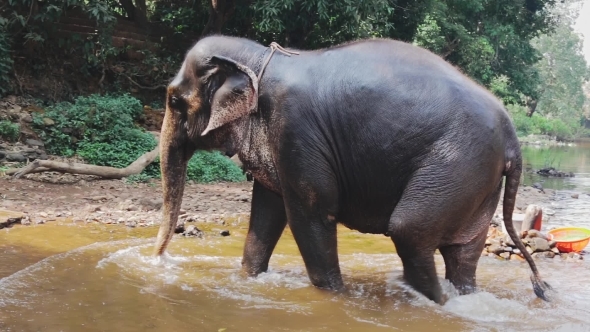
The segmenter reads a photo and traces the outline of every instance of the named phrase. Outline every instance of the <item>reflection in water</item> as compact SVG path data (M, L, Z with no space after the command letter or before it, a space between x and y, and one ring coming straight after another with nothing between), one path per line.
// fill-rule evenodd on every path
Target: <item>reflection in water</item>
M401 283L402 265L394 253L361 253L340 255L347 290L340 294L325 292L311 286L299 255L286 250L272 257L270 271L256 278L244 277L240 272L240 255L233 250L231 255L202 255L213 246L231 246L242 239L229 239L225 244L217 238L207 238L202 240L174 241L170 256L160 261L150 256L153 239L124 240L98 243L53 256L0 280L0 331L42 331L102 331L112 329L119 331L216 331L222 327L230 331L331 331L376 331L396 329L407 331L552 331L561 329L587 331L590 326L590 283L572 282L572 276L579 280L590 280L590 264L584 262L540 261L539 266L545 279L557 290L552 303L545 303L535 298L530 286L528 266L524 263L499 261L486 257L480 261L477 278L482 291L468 296L457 296L449 283L441 281L450 300L442 307L434 304ZM441 280L444 273L444 261L437 255L437 264ZM280 241L292 242L291 237Z
M523 167L532 171L547 167L553 167L559 171L568 172L573 172L576 177L568 178L556 178L542 177L533 172L524 172L523 179L523 183L527 185L537 182L541 182L545 188L557 189L576 190L590 193L590 142L580 142L573 146L522 146L523 160Z

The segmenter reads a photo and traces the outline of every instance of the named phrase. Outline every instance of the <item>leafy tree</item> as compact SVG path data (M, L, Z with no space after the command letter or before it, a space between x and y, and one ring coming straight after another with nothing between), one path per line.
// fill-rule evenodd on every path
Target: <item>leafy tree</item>
M504 88L494 91L507 103L524 103L520 95L535 99L538 98L537 84L539 79L537 70L533 66L541 57L530 43L531 39L541 34L551 31L554 22L548 11L554 0L498 0L494 1L484 0L434 0L432 6L418 30L414 38L415 43L431 50L462 69L465 73L487 87L497 87L501 80Z
M535 38L532 43L537 50L542 54L542 59L534 66L540 74L540 83L538 89L541 93L538 101L537 112L546 117L558 117L571 126L578 127L583 115L583 107L586 99L583 89L584 83L590 79L590 70L585 60L582 49L582 38L573 30L572 26L576 18L577 13L565 4L556 8L556 14L558 22L554 33ZM529 116L533 113L529 111Z

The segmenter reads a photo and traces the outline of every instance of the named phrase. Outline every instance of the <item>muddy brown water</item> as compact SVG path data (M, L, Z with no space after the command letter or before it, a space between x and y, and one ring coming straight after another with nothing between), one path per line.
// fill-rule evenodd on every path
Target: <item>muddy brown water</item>
M321 291L310 285L300 255L288 229L281 239L271 260L269 271L256 278L244 277L240 272L240 262L247 224L230 225L231 237L221 237L203 225L207 235L204 239L174 237L167 258L158 260L150 256L157 227L131 229L116 225L82 224L62 220L46 224L0 230L0 331L372 331L590 331L590 256L581 261L564 261L560 259L541 259L536 262L544 279L553 286L552 302L543 302L534 296L529 279L530 270L525 263L481 257L477 273L479 289L474 295L458 296L444 280L444 263L440 255L436 255L437 270L445 291L451 299L443 306L436 305L410 289L401 281L402 265L390 240L383 236L362 234L339 227L339 253L346 290L339 294ZM583 186L558 188L556 197L547 208L554 211L543 228L572 224L590 226L587 210L590 200ZM590 176L590 170L581 171L575 182ZM581 193L576 201L568 197L574 192Z

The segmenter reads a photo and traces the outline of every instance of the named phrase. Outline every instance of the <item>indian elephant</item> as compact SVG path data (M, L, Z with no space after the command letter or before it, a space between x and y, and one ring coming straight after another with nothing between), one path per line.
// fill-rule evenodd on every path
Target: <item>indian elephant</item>
M163 194L163 219L156 242L155 255L162 255L174 232L183 195L187 163L195 151L217 149L231 155L237 154L245 167L254 177L251 217L242 259L243 270L253 277L267 270L270 257L286 225L290 227L305 264L311 283L320 288L339 291L343 286L337 251L337 222L364 233L383 234L391 238L402 261L404 281L436 303L444 303L435 268L434 253L437 248L444 258L447 278L462 294L474 292L476 267L484 246L489 225L500 198L503 180L505 176L503 211L505 224L510 236L529 264L534 291L542 300L550 286L541 279L534 262L514 230L512 216L522 168L521 152L513 125L502 103L490 93L433 53L407 43L385 39L362 40L325 49L305 51L288 51L273 43L270 48L247 39L224 36L212 36L200 40L189 50L179 71L167 88L165 114L161 135L161 163Z

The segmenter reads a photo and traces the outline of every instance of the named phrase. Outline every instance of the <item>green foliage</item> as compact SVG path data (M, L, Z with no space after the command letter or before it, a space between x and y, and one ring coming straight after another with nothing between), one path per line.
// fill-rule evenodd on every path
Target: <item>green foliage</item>
M86 97L77 97L74 103L63 102L47 108L44 114L34 115L33 120L34 127L42 138L49 153L66 156L78 155L90 164L123 168L128 166L143 154L154 149L157 143L153 136L137 127L135 123L143 113L141 103L136 99L128 95L115 96L105 95L93 95ZM217 152L206 152L202 151L196 153L189 162L187 174L187 179L202 182L225 181L244 181L245 177L240 169L228 158ZM160 176L159 162L157 160L144 169L142 173L126 180L133 182L144 181L148 178L156 178Z
M187 179L205 183L209 182L220 181L237 182L246 180L245 176L240 168L228 158L217 151L197 151L189 162L187 170Z
M514 106L509 108L518 136L539 135L546 135L557 138L559 140L570 140L574 138L575 134L571 127L566 124L565 122L558 118L547 118L535 113L531 117L527 117L525 108L520 106Z
M2 138L9 141L14 141L18 140L20 132L20 127L18 124L12 123L9 121L2 120L4 121L0 121L0 138Z
M40 2L36 0L9 0L6 4L0 7L0 95L8 92L7 84L10 80L10 74L14 63L11 54L15 46L14 41L22 41L23 45L29 42L42 44L47 40L50 29L47 29L47 23L55 22L60 18L67 8L80 7L92 19L96 21L99 33L86 39L82 39L75 36L69 40L59 39L59 45L65 53L82 50L83 57L86 61L81 69L87 74L92 67L103 66L107 58L122 51L111 48L110 37L111 29L116 21L113 10L110 6L111 2L106 0L46 0ZM42 66L40 63L34 66Z
M477 0L473 1L455 0L446 1L433 0L431 8L418 28L414 38L416 44L429 49L460 68L469 76L489 88L497 88L494 84L501 79L506 88L495 91L507 104L522 103L520 95L536 98L538 94L537 87L539 80L537 70L531 66L539 60L540 54L530 45L530 40L542 33L550 31L554 24L550 15L549 10L554 1L501 0L497 1Z
M590 68L585 60L582 48L582 37L573 30L572 25L575 20L576 15L570 12L567 6L556 7L556 14L560 18L554 33L541 36L533 40L533 44L543 57L534 67L539 71L541 79L539 89L542 93L538 100L537 112L546 117L555 117L561 119L571 128L580 127L580 121L583 115L583 107L586 99L583 89L583 84L590 79Z
M245 4L238 4L236 19L228 23L228 30L232 34L241 35L267 43L275 41L287 46L302 48L319 48L360 38L383 37L390 35L394 28L392 20L393 16L402 12L395 10L392 2L385 0L360 0L356 1L344 0L329 1L325 0L302 1L290 0L256 0L251 5Z
M138 136L128 128L134 128L134 122L142 113L142 105L138 100L128 95L124 95L116 97L108 96L92 95L87 97L78 97L73 104L68 102L63 102L47 108L44 114L34 114L33 119L34 128L40 132L40 136L44 141L49 153L67 156L72 156L78 148L79 142L107 143L119 136L128 136L133 140ZM55 124L46 126L47 119Z

